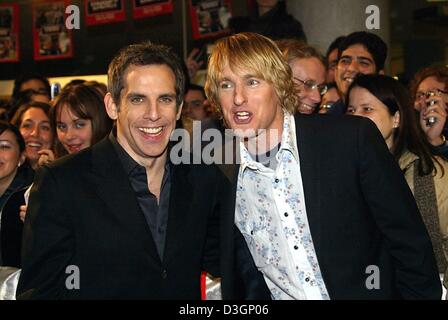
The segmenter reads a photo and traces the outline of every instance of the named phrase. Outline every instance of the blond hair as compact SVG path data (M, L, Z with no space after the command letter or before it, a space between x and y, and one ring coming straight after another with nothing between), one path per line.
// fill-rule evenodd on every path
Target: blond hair
M205 89L209 102L216 111L221 114L221 108L219 102L219 86L222 76L223 68L228 64L232 70L247 70L256 77L264 80L273 85L280 104L283 109L293 114L298 103L298 99L292 78L292 72L289 66L275 42L264 36L254 33L240 33L218 40L214 49L209 59L206 84Z

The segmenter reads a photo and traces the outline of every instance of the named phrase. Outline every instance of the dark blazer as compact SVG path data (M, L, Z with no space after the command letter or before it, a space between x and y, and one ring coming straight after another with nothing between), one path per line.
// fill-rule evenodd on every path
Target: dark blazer
M159 257L148 225L140 208L129 181L110 141L107 138L91 148L55 162L38 173L30 196L30 203L25 223L22 256L23 267L17 291L18 298L51 299L200 299L200 272L204 269L216 273L217 237L207 236L216 234L217 221L213 213L219 209L219 170L213 166L191 165L174 165L171 178L170 205L165 249L163 259ZM78 268L80 276L80 289L67 289L66 282L73 285L74 270L66 267L73 265Z
M430 240L411 192L396 162L393 158L377 128L369 119L359 117L322 115L309 116L297 115L295 119L298 148L308 221L322 275L331 299L441 299L441 286ZM269 298L269 293L261 273L257 270L243 237L234 224L236 180L239 166L228 167L224 169L234 186L234 192L228 206L229 211L222 221L223 255L233 257L222 262L222 285L224 299L253 298L258 299ZM369 290L365 284L370 273L365 273L370 265L378 266L380 273L380 288Z

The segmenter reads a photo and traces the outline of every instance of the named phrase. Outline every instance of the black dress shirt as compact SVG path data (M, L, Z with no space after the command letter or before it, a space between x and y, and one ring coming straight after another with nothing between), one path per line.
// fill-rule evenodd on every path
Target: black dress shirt
M155 195L151 193L148 187L148 182L145 168L137 163L123 148L118 142L114 134L115 130L110 133L109 138L118 156L129 179L130 184L135 193L138 202L150 229L160 257L163 261L163 257L167 228L171 181L171 166L169 161L166 163L161 187L159 203L157 203L157 199Z

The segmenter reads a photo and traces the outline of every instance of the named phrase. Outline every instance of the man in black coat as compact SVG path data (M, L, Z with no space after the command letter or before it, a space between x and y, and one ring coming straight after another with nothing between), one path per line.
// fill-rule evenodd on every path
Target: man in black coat
M206 91L210 103L221 110L225 121L240 139L237 155L241 160L241 165L224 165L223 170L233 184L233 192L226 204L228 212L221 218L222 249L222 285L224 298L275 299L441 299L441 285L430 240L411 192L402 174L375 125L370 121L362 118L313 115L293 115L297 102L291 71L276 45L269 39L258 34L242 33L219 40L209 60Z
M185 80L179 59L169 48L147 42L126 47L111 61L108 73L108 92L105 98L105 105L109 116L117 123L110 136L90 148L55 162L38 172L31 194L24 230L22 272L17 291L18 298L41 299L200 299L200 275L202 270L216 273L217 246L215 214L219 207L220 171L212 166L174 164L170 161L168 145L171 134L181 113Z

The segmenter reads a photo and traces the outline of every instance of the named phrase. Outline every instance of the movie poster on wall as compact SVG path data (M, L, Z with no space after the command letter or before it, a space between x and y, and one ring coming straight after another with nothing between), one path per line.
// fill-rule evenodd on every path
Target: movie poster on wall
M66 28L65 21L68 15L66 15L65 8L70 4L68 0L63 0L59 1L41 1L33 4L33 29L34 51L34 60L43 60L69 58L73 57L73 52L72 31Z
M190 13L192 24L193 39L198 39L218 36L222 34L226 34L229 32L228 25L228 21L231 16L231 0L190 0Z
M93 25L106 24L124 21L126 17L125 10L125 4L123 0L85 0L85 4L86 20L87 25Z
M19 4L0 4L0 63L5 62L18 62L20 57L19 42Z
M169 14L173 12L173 7L172 0L132 0L133 8L133 18L138 19L143 18L160 15Z

